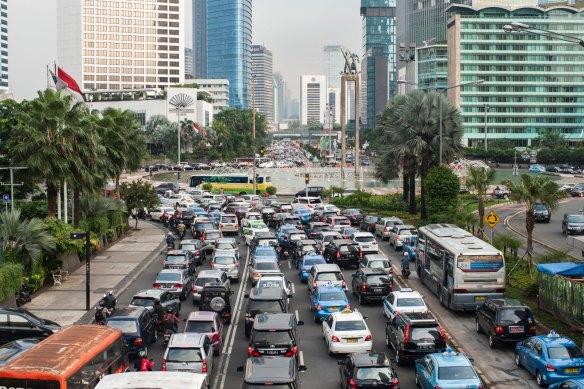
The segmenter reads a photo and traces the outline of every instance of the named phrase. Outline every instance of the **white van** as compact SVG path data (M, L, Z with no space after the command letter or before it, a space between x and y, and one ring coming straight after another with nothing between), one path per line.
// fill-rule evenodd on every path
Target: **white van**
M291 205L294 210L301 208L308 208L313 209L318 206L322 205L322 201L320 197L297 197L292 201Z
M208 387L205 375L201 374L186 372L170 372L153 371L149 372L130 372L119 374L113 374L104 376L94 389L117 389L121 388L130 389L148 388L157 389L174 389L178 388L193 389L205 389Z

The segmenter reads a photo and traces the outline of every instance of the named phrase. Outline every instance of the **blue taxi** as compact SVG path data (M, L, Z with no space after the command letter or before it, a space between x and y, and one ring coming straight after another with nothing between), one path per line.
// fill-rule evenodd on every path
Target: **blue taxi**
M300 208L292 212L293 215L297 215L300 219L303 224L306 224L311 221L311 219L313 211L307 208Z
M327 318L331 313L343 311L345 309L350 309L349 301L344 291L341 287L331 285L322 286L313 290L310 294L311 310L313 314L314 321L318 323Z
M423 389L429 389L440 388L444 389L455 388L480 389L485 389L483 384L472 364L472 360L462 353L458 353L448 348L445 352L429 354L415 361L415 381L417 385Z
M287 231L292 230L296 230L299 228L295 225L289 224L285 224L280 227L275 233L275 234L278 238L279 243L281 244L284 240Z
M550 385L548 389L584 389L584 379L571 379L564 381Z
M299 261L297 261L297 267L299 271L299 275L302 282L307 282L308 274L314 265L319 264L327 264L323 256L319 254L307 254Z
M530 337L524 341L518 343L515 348L515 361L516 365L525 367L531 374L535 375L536 381L539 386L543 386L562 381L571 378L584 378L584 355L579 347L570 338L563 336L552 330L549 334Z
M411 236L403 239L402 251L405 253L408 253L410 261L415 261L416 257L417 240L417 236Z

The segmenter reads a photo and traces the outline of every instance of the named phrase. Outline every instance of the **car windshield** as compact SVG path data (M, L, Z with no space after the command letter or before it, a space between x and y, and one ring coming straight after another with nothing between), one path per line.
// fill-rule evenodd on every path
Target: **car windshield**
M187 321L184 332L193 333L211 333L216 331L215 326L213 321Z
M207 222L209 223L198 223L196 227L197 230L212 229L214 228L214 224L211 222Z
M205 240L214 240L220 237L220 233L216 232L210 232L205 234Z
M278 300L249 300L248 312L251 314L264 313L262 312L271 313L282 313L282 308Z
M568 222L575 223L584 223L584 216L578 215L571 215L567 217Z
M232 224L237 223L237 217L235 216L223 216L221 219L221 223L228 223Z
M19 353L21 349L15 345L10 343L6 344L0 348L0 362L2 362L6 361L13 356Z
M363 321L359 320L353 320L349 321L337 321L335 327L335 331L357 331L363 330L367 329Z
M450 366L446 367L439 367L438 372L438 380L461 380L476 379L478 378L475 372L471 366Z
M152 298L144 297L135 297L131 302L130 304L134 306L151 307L153 307L155 302L156 301Z
M200 277L196 279L194 283L197 286L204 286L208 284L216 283L220 283L220 280L216 278L212 277Z
M410 333L410 339L413 341L428 340L432 341L436 341L441 339L441 334L440 330L438 326L434 326L430 327L412 327Z
M505 308L500 310L500 322L520 323L525 321L531 316L529 310L522 308L515 309L511 308Z
M196 246L193 244L182 244L180 248L181 250L188 251L194 251L196 250Z
M417 235L417 230L415 229L403 229L399 230L399 235Z
M580 358L584 358L582 351L576 346L555 346L553 347L548 347L548 354L550 359L567 359Z
M114 318L110 318L107 322L107 326L120 329L124 334L134 334L138 333L137 322L134 320L119 320Z
M259 348L264 347L276 346L277 347L286 347L292 344L292 339L288 331L254 331L250 341L250 343L254 345Z
M332 292L327 292L321 293L319 297L319 301L331 301L346 300L346 296L344 292L339 291L336 291Z
M358 368L355 374L355 378L361 380L372 380L389 381L393 379L392 369L389 367L362 367Z
M359 247L356 245L343 245L339 247L340 252L355 252L359 251Z
M305 258L304 261L304 266L312 266L316 264L324 264L327 262L323 259L325 258Z
M157 282L170 282L181 281L181 273L159 273L156 279Z
M223 264L221 265L231 264L235 263L235 258L231 257L218 256L214 258L213 261L216 264Z
M376 239L372 236L358 236L353 239L353 240L360 243L368 243L376 241Z
M259 250L256 250L255 257L276 257L277 255L275 250L274 249L270 249L266 250L267 249L263 249Z
M373 268L380 268L384 269L389 268L391 267L388 261L378 260L376 261L371 261L369 262L368 267Z
M278 270L279 268L277 263L273 262L257 262L255 266L255 270Z
M169 262L182 262L186 259L185 256L168 255L166 258L166 261Z
M366 278L366 283L369 284L373 285L386 284L389 282L387 275L383 274L376 274L372 275L368 275Z
M316 275L316 280L319 281L339 281L343 280L342 274L339 272L321 272Z
M201 350L197 348L184 348L169 348L166 358L166 363L170 362L171 363L175 362L179 363L188 362L202 362L203 360Z
M415 297L407 297L402 298L399 298L397 302L397 306L400 307L410 307L423 306L424 304L421 298Z
M216 246L217 249L233 249L233 245L229 243L223 242L225 243L218 243Z
M535 204L534 210L539 211L547 211L547 209L545 205L543 204L537 204L536 206Z

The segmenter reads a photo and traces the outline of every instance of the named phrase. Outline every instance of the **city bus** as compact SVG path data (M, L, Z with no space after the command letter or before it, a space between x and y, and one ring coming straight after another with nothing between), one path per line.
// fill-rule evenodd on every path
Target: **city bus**
M505 289L505 268L504 257L501 251L457 226L448 224L431 224L418 229L418 238L416 260L416 270L423 283L433 292L437 295L441 304L453 310L474 311L478 305L489 299L504 297Z
M206 183L212 184L212 192L218 193L223 189L225 194L239 194L243 192L251 194L253 193L253 180L252 176L245 174L229 173L231 174L197 174L190 176L189 185L192 189ZM257 190L259 194L263 194L268 186L271 186L271 178L262 174L257 174Z
M206 376L203 374L187 372L132 372L124 374L112 375L104 377L97 386L96 389L142 389L146 388L153 389L175 389L179 388L190 389L205 389L209 387L206 381Z
M107 375L126 372L129 367L129 361L127 347L121 330L105 326L95 325L78 325L66 328L55 333L5 365L0 368L0 388L37 389L88 389L95 388L101 378Z

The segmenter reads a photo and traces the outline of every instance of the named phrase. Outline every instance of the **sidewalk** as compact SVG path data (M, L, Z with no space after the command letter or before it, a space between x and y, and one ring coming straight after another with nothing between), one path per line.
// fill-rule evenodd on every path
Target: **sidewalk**
M91 269L90 286L90 312L85 312L85 266L84 262L77 270L69 274L69 278L60 285L54 285L33 296L33 300L24 307L40 317L57 322L64 327L74 324L89 323L93 318L95 306L107 291L112 290L116 296L126 289L152 261L156 259L164 248L163 240L164 232L161 227L153 223L140 220L137 230L131 229L129 233L122 239L113 244L104 251L91 258L90 265ZM130 226L134 227L134 220L130 220Z

